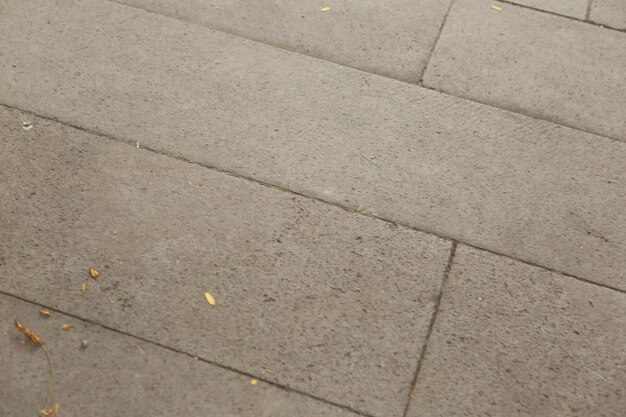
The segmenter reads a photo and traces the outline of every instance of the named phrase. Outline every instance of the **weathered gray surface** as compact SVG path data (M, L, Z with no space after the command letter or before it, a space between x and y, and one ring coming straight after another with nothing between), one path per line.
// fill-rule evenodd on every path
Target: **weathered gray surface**
M626 146L622 143L588 134L280 50L116 4L85 1L79 5L66 1L33 7L29 1L12 4L0 17L0 47L5 61L14 64L0 70L0 101L119 137L135 141L268 182L475 244L603 283L626 288L626 212ZM28 13L31 26L18 23ZM363 158L373 155L375 164Z
M0 112L0 214L0 288L107 325L255 375L270 368L265 378L374 415L400 416L449 254L450 243L444 240L173 159L4 108ZM86 292L81 296L81 284L91 266L101 268L102 275L96 282L89 278ZM203 295L208 290L216 299L216 306L209 305ZM21 128L25 118L35 125L29 132Z
M617 29L626 30L626 1L622 0L592 0L590 11L590 20L600 24L612 27Z
M562 15L574 17L580 19L585 19L589 0L509 0L514 3L560 14ZM507 5L494 2L491 4L498 4L507 9Z
M461 245L458 249L418 381L408 417L501 416L522 417L624 416L626 400L626 295L585 283L492 254L471 249Z
M626 66L626 34L552 15L513 6L505 7L499 13L489 7L494 2L482 0L458 0L454 4L427 70L424 82L426 86L452 94L626 141L626 78L623 73Z
M120 2L224 31L304 54L313 56L359 69L409 82L418 82L444 19L450 0L387 0L383 2L372 0L343 0L339 2L320 2L281 0L263 0L259 1L237 0L121 0ZM320 12L323 6L331 7L328 12Z
M44 353L15 328L14 320L18 319L41 338L50 352L55 370L52 399L61 405L60 416L74 417L85 416L136 417L154 416L222 417L285 417L302 416L349 417L355 414L301 395L288 392L263 382L251 385L250 378L135 339L55 312L47 319L38 314L40 307L0 294L0 414L4 417L37 416L45 401L49 379L49 368ZM64 332L61 327L66 323L74 326ZM88 341L87 348L81 348L82 340Z

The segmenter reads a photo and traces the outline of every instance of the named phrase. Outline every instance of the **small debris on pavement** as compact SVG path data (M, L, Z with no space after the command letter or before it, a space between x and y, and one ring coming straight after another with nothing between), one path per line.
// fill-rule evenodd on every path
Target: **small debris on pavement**
M134 347L135 348L142 354L144 354L144 352L142 348L136 344L129 342L128 342L130 346Z
M215 303L216 303L214 298L209 292L205 292L204 294L207 301L210 305L215 305Z
M38 345L42 345L40 338L34 333L28 329L23 326L18 320L15 320L15 326L23 333L30 338L32 342Z
M42 416L51 416L58 412L60 406L57 402L53 407L48 407L52 399L52 393L54 382L54 368L51 355L50 353L43 344L40 338L33 332L25 327L17 320L15 320L15 326L23 333L34 343L40 347L44 352L48 362L50 375L47 390L47 396L40 414Z
M22 123L22 125L23 129L27 131L33 128L33 124L31 122L27 121L26 121Z
M89 343L89 341L87 340L82 340L81 343L81 348L85 349L86 348L88 347Z
M491 5L491 8L494 10L498 11L502 11L502 8L499 6L495 5Z
M257 385L258 381L256 379L252 379L250 382L251 385Z
M139 142L136 142L136 148L139 149L140 149L140 145Z
M89 272L92 278L97 279L99 277L100 273L96 268L89 268Z
M83 280L81 287L81 293L82 295L85 291L87 286L87 280Z
M60 405L59 403L55 403L54 407L42 410L41 409L40 415L43 417L50 417L58 413L60 409Z
M51 316L51 313L46 309L43 309L39 310L39 312L42 316L47 318Z
M72 327L74 327L70 324L67 323L63 324L62 329L64 330L68 330Z
M373 155L361 155L364 159L370 162L376 166L376 167L380 167L379 166L374 160L376 157Z
M323 12L327 12L330 11L330 7L329 6L325 6L319 11Z

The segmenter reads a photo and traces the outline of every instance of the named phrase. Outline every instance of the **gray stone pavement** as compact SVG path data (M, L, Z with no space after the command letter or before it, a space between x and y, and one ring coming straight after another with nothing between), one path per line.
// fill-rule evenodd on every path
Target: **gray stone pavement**
M600 27L602 15L619 16L620 4L593 0L506 3L455 0L448 17L449 1L324 2L126 1L0 1L0 368L0 416L36 415L44 398L48 379L45 355L12 325L17 318L42 337L55 365L54 400L61 404L61 415L364 416L622 416L626 405L626 223L625 32ZM89 266L102 271L97 281L87 276ZM52 310L51 318L40 317L41 307ZM205 291L215 296L215 306L206 302Z
M594 22L621 30L626 30L626 2L619 0L590 0L591 3L589 19Z
M491 0L457 0L452 7L447 21L425 75L424 85L448 93L595 133L626 141L626 78L623 73L626 66L626 37L624 33L557 16L504 4L501 11L490 10Z
M295 416L352 417L354 413L258 380L253 386L253 378L233 372L181 353L165 348L50 310L51 316L45 319L39 312L42 307L0 294L0 415L7 417L34 416L45 400L49 378L48 364L43 351L32 344L15 331L13 319L17 317L29 326L45 343L52 356L54 367L54 384L53 399L60 404L60 416L110 416L119 417L152 415L159 416L218 416L291 417ZM65 323L73 326L68 330L62 330Z

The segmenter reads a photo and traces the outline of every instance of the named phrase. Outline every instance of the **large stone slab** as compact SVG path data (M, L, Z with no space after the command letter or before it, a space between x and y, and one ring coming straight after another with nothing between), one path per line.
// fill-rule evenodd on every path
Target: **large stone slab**
M439 32L451 0L388 0L383 2L371 0L343 0L339 2L308 2L285 0L263 0L259 1L237 0L121 0L120 2L224 31L304 54L313 56L369 72L409 82L419 81ZM320 11L324 6L329 7L327 12Z
M574 17L580 19L585 19L589 0L510 0L514 3L560 14L566 16ZM507 8L506 4L500 7Z
M610 285L626 288L626 212L626 144L335 65L113 3L86 1L76 2L12 2L0 16L0 50L7 65L0 69L0 101L54 117L119 138L126 139L339 204Z
M250 378L130 337L55 312L47 319L39 313L40 307L4 295L0 295L0 408L0 416L37 416L46 398L49 376L48 364L43 351L35 346L14 327L14 320L19 320L41 338L51 355L54 368L53 392L52 401L60 404L61 416L82 416L99 415L132 417L157 416L247 416L280 417L307 416L348 417L356 414L262 382L252 385ZM62 330L63 324L72 324L70 330ZM87 341L87 348L83 347L83 341Z
M594 22L622 30L626 30L626 3L622 0L592 0L589 19Z
M623 417L626 391L626 294L582 282L492 254L475 250L459 245L421 370L408 417L496 416L537 417L582 416Z
M500 12L491 9L492 1L478 0L458 0L453 6L426 73L424 85L452 94L622 140L626 140L626 78L623 73L626 66L626 34L576 21L523 8L503 5Z
M328 400L377 415L401 415L452 243L435 237L161 155L18 112L1 109L0 124L0 289L246 372L266 378ZM96 281L88 276L87 268L97 267L102 273ZM206 303L204 292L212 293L217 304ZM26 118L34 127L27 131L21 127ZM81 294L82 280L87 280L86 291Z

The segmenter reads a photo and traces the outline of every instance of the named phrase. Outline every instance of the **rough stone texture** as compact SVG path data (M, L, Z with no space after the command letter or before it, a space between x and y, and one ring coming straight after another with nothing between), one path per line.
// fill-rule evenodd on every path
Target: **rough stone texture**
M574 17L580 19L585 19L589 0L509 0L514 3L560 14L562 15ZM505 3L501 6L504 10L507 6Z
M369 72L409 82L417 82L420 78L449 6L451 0L387 0L383 2L372 0L343 0L339 2L272 0L253 1L241 0L121 0L120 2L224 31L304 54L313 56ZM328 12L320 12L323 6L331 7Z
M518 7L505 7L500 13L490 9L491 1L479 0L458 0L453 6L425 75L424 85L452 94L626 141L626 78L623 73L626 66L626 34L556 16Z
M264 378L376 415L401 415L451 246L448 241L177 160L5 108L0 113L0 259L0 289L190 353L258 376L263 368L272 370ZM98 267L102 274L96 281L87 276L88 267ZM207 290L216 298L216 306L209 305L203 296ZM21 126L26 118L35 126L27 132ZM88 279L86 293L80 294L83 279Z
M340 408L328 405L299 394L292 393L263 382L251 385L250 378L135 339L53 311L50 318L44 318L39 314L40 307L4 295L0 295L0 411L3 417L36 416L45 401L49 379L49 369L44 353L15 328L13 320L18 319L41 338L50 352L55 369L52 400L61 404L61 416L72 417L102 415L120 417L167 416L284 417L303 416L348 417L357 415ZM73 325L69 330L61 330L65 323ZM84 340L88 341L87 348L81 347Z
M626 400L626 295L485 252L478 251L459 245L422 368L408 417L499 416L556 417L623 416Z
M120 5L86 0L79 2L12 2L0 15L0 53L8 65L0 69L0 101L82 126L185 156L204 163L447 236L610 285L626 289L626 211L626 144L310 58ZM29 25L23 25L23 16L29 15Z
M589 17L591 21L618 29L622 30L626 30L626 2L623 0L592 0Z

